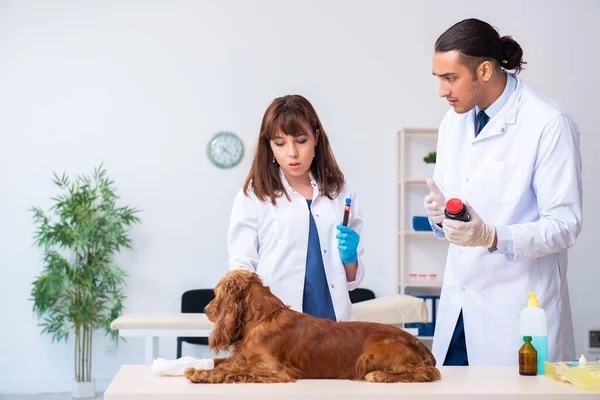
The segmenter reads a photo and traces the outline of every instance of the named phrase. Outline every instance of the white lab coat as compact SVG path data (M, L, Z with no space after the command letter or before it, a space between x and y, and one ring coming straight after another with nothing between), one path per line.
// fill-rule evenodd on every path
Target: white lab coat
M541 98L519 79L517 88L503 108L487 124L476 139L474 133L474 110L460 115L450 109L439 127L437 162L433 176L447 199L456 197L469 201L484 222L497 226L498 237L509 238L498 244L500 250L492 253L481 247L462 247L450 243L433 343L433 352L439 365L443 364L461 308L463 315L469 365L518 365L517 353L520 347L519 316L526 303L528 291L536 292L542 308L548 313L549 361L571 360L575 357L574 340L567 281L567 249L574 245L581 229L582 193L580 142L578 129L571 119L548 101Z
M274 294L293 309L302 312L304 286L309 230L309 209L305 198L292 189L280 170L280 177L292 201L283 196L278 198L275 206L268 201L260 202L251 190L248 197L240 190L234 201L228 235L229 269L247 269L257 272ZM360 205L355 195L345 184L337 197L332 200L320 194L317 183L311 175L311 182L313 186L313 196L311 208L319 236L325 272L337 320L346 321L354 319L348 291L353 290L360 284L364 275L363 255L365 250L360 239L358 249L358 268L354 282L347 282L344 266L339 255L336 226L342 222L346 196L352 198L351 211L348 226L360 235L363 225L363 220L360 213Z

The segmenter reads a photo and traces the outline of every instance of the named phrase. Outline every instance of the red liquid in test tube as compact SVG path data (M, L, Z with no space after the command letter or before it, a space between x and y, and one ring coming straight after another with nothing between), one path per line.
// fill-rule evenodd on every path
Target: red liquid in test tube
M345 201L344 213L343 220L343 224L344 226L348 226L348 223L351 205L351 198L346 198Z

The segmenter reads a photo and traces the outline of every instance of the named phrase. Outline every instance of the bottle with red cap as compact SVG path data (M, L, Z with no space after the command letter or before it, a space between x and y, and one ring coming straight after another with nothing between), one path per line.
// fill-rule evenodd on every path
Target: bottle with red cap
M463 203L460 199L456 198L452 198L447 201L445 210L445 214L446 218L451 219L467 222L469 221L469 216Z

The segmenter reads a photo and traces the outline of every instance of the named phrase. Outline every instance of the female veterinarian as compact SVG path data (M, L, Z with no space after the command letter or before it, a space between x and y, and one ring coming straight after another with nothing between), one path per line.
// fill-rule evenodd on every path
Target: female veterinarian
M275 99L267 109L264 115L251 168L243 188L235 198L231 215L228 237L229 269L248 269L256 272L275 295L294 310L334 321L353 320L352 308L348 292L359 285L364 276L363 247L359 236L363 225L358 200L345 183L343 174L336 162L326 134L313 106L303 96L291 95ZM347 226L342 225L346 197L351 199L351 213Z

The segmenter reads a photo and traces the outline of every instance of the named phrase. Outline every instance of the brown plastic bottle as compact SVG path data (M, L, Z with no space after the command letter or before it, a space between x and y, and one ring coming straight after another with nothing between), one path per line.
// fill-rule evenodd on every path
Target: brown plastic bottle
M537 364L537 352L531 343L532 337L530 336L523 336L524 343L518 352L519 356L519 374L521 375L532 376L537 375L538 371Z

